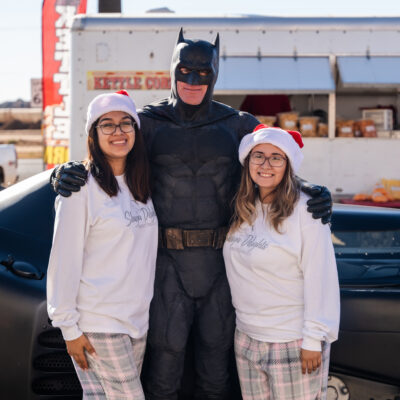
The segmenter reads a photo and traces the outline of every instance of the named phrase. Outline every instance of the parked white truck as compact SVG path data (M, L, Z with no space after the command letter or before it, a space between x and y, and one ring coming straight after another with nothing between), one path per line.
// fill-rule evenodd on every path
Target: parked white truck
M12 144L0 144L0 189L8 186L16 182L18 178L17 168L18 164L17 156L15 146Z
M69 156L66 149L54 147L53 158L83 159L86 153L84 128L88 103L97 95L107 91L128 90L139 107L169 95L169 70L171 55L180 27L184 28L185 37L214 40L217 31L220 35L220 71L215 90L215 99L238 109L247 95L283 94L289 97L292 109L304 115L309 115L318 110L326 115L328 137L305 137L305 158L300 175L310 181L326 185L336 195L370 191L379 178L399 179L400 134L396 129L396 120L379 127L378 137L335 137L336 120L356 120L362 118L362 108L390 107L395 110L400 108L400 18L279 18L256 16L218 17L185 17L158 15L135 17L108 14L75 16L71 30L71 63L62 62L63 75L59 73L60 89L64 94L65 104L53 114L47 113L47 124L53 131L55 140L69 140ZM390 112L385 108L382 113Z

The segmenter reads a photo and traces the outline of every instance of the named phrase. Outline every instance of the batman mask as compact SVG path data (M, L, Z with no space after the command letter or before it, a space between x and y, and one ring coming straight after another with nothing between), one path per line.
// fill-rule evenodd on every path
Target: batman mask
M172 58L170 74L171 74L171 93L169 103L180 113L184 113L185 117L191 119L195 117L195 114L203 114L211 103L215 83L218 75L219 59L219 36L217 36L214 44L201 40L189 40L184 38L182 29L181 28ZM207 85L207 90L200 104L196 105L191 105L183 102L178 93L177 84L178 81L184 82L191 85Z

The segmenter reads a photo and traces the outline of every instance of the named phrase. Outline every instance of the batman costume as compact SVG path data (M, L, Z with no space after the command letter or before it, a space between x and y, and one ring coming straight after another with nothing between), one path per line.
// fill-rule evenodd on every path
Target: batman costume
M152 198L160 225L160 235L154 292L150 313L150 324L148 336L146 377L144 383L147 400L177 400L184 366L185 352L189 335L192 335L195 373L195 399L229 399L229 357L233 342L235 318L221 250L232 212L231 206L233 197L239 181L240 169L238 158L238 147L242 137L253 130L259 123L253 116L212 100L213 90L218 74L219 41L218 36L214 44L205 41L184 39L181 29L171 62L171 93L169 98L148 105L140 112L141 128L147 144L152 173ZM63 195L70 195L71 183L82 184L80 165L61 166L56 173L53 182L56 191ZM177 81L193 85L207 85L207 90L200 104L192 105L183 102L178 93ZM326 223L330 218L330 196L326 188L313 188L320 199L315 209L315 217L324 217Z
M152 196L160 223L161 239L157 265L154 297L150 312L150 327L148 339L148 368L151 372L145 381L146 398L155 400L175 399L182 375L186 346L189 334L192 328L194 357L196 376L196 399L222 399L228 396L228 365L234 330L234 314L221 249L225 232L231 216L230 205L239 181L240 169L237 153L241 137L252 130L259 122L250 114L238 112L230 107L212 100L212 95L218 72L218 37L214 45L204 41L186 41L181 33L172 58L171 73L171 94L169 98L145 107L140 115L147 143L153 178ZM177 92L177 80L193 85L208 85L207 91L200 105L188 105L181 100ZM174 233L185 241L176 243L170 235ZM186 75L181 72L182 66L187 71Z

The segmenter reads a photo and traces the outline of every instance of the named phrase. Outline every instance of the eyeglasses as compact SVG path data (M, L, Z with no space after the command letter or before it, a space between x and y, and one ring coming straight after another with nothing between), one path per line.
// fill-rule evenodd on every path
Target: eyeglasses
M126 120L128 121L123 121L119 124L109 123L109 122L96 126L96 128L100 128L101 132L106 135L111 135L115 133L118 126L122 132L125 133L130 133L134 131L134 126L135 128L136 123Z
M272 167L282 167L285 163L287 159L283 156L279 155L273 155L269 157L266 157L263 153L259 152L255 152L250 154L250 162L256 165L263 165L268 160L268 164Z

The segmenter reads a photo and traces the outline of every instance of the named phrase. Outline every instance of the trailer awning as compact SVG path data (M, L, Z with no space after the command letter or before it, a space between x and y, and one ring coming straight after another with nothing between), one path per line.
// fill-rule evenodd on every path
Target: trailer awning
M259 58L255 57L220 57L220 63L219 76L215 88L216 94L249 94L272 93L329 93L335 91L335 86L330 67L329 60L327 57L263 57Z
M372 87L395 87L400 86L400 57L338 57L337 62L341 81L344 87L361 87L365 86Z

